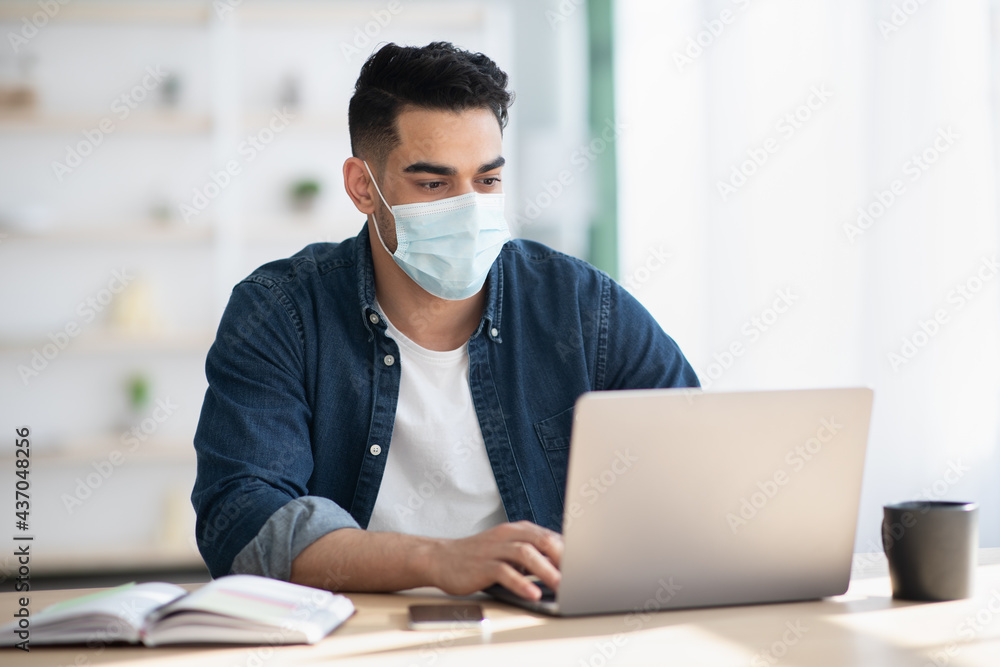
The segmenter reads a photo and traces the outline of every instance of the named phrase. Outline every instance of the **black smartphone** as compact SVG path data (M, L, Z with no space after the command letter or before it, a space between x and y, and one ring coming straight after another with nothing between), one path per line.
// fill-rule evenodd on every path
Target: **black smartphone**
M415 630L426 630L469 629L482 628L486 622L481 605L470 603L463 603L459 604L422 604L409 606L408 628Z

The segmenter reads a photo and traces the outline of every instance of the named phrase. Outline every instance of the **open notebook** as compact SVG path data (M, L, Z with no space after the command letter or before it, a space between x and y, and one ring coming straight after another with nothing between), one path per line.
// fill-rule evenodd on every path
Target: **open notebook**
M354 606L348 598L326 591L251 575L232 575L217 579L191 593L176 585L165 583L129 584L58 603L30 616L27 630L18 618L0 629L0 645L27 648L22 642L33 644L105 643L122 642L151 646L182 643L232 643L268 645L316 643L353 614Z

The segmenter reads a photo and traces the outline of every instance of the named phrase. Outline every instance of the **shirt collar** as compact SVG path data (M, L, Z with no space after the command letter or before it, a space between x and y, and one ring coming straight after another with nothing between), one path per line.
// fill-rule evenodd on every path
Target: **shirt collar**
M355 266L357 266L358 292L361 314L366 327L373 332L372 314L377 315L373 260L367 222L356 237L355 250ZM498 343L502 342L502 332L501 323L503 296L503 251L492 265L486 281L487 297L483 315L477 328L472 337L474 338L485 330L488 338Z

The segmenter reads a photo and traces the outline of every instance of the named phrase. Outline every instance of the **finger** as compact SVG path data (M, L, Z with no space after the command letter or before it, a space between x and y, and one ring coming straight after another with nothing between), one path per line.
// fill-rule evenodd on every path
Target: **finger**
M535 601L539 600L542 596L541 589L507 563L501 563L500 572L497 578L497 582L515 594L523 598Z
M517 522L514 538L531 543L557 567L561 565L564 544L562 536L556 532L527 521Z
M561 534L542 528L544 532L534 544L539 551L549 558L552 563L557 567L561 567L561 560L564 549L564 542Z
M527 572L536 576L553 590L557 589L561 579L561 575L557 567L530 542L512 542L509 546L506 558L508 562L524 567Z

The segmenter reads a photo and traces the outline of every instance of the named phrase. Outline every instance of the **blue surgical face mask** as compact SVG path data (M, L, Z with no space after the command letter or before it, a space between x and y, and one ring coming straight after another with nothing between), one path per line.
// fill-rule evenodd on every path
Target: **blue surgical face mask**
M459 300L471 297L481 289L493 264L505 243L511 238L504 215L503 194L481 194L476 192L434 201L392 206L385 201L366 161L365 166L382 201L391 211L395 220L397 247L392 256L397 265L424 290L437 297L448 300ZM388 252L380 233L376 219L375 226L379 240Z

